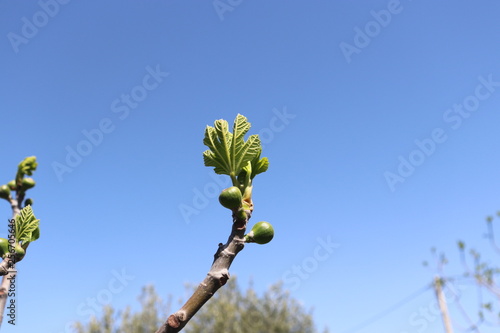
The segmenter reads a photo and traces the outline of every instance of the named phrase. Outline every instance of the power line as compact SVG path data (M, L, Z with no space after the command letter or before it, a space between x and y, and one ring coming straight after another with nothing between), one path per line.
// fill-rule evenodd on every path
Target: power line
M433 287L432 284L427 284L427 285L401 300L385 310L367 319L359 324L355 326L350 329L340 332L342 333L354 333L368 326L386 316L414 299Z

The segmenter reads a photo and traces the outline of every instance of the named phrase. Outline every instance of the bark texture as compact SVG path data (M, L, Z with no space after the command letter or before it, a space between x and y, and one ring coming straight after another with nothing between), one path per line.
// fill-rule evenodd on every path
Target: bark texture
M10 282L9 278L15 278L17 273L15 266L15 262L14 258L5 258L0 264L0 275L3 275L2 280L0 287L0 327L3 322L4 312L8 296L8 293ZM18 202L22 202L18 199L24 199L22 198L17 198L17 201L15 198L10 200L12 211L12 220L19 214L20 210Z
M205 303L214 295L216 291L226 283L229 278L229 269L235 257L244 247L244 237L246 228L246 224L251 215L251 210L246 211L246 220L238 220L233 213L233 224L230 236L225 244L220 243L218 249L215 254L213 263L203 282L200 283L194 293L178 311L170 315L167 320L155 333L172 333L181 331L188 322Z

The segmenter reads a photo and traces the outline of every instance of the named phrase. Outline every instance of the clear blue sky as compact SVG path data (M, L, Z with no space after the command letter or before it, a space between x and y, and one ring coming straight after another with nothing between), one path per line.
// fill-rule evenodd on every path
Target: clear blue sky
M184 282L197 283L206 276L218 243L226 241L230 228L230 215L214 198L224 186L203 163L203 131L217 119L233 120L239 112L252 122L251 133L260 133L265 144L263 155L270 159L269 171L257 177L254 192L255 211L250 225L264 219L275 225L276 238L266 246L247 246L230 268L244 287L251 278L259 292L280 279L307 308L313 307L317 325L342 333L385 310L430 283L437 270L422 267L421 261L432 259L429 249L434 246L448 254L451 262L448 275L460 273L456 241L461 238L498 262L486 243L484 218L500 209L500 41L500 3L461 1L223 1L194 1L12 1L0 0L0 103L2 131L0 175L5 183L12 179L18 162L28 155L38 156L37 186L31 192L37 217L41 219L41 238L30 247L27 257L19 266L17 325L3 327L3 332L65 332L67 322L87 320L92 298L111 302L117 309L134 304L142 286L152 282L163 296L185 297ZM433 290L428 290L358 332L443 332L442 323L435 314ZM472 316L477 311L474 285L465 283L460 300L449 305L457 325L463 323L457 304L462 304ZM11 215L6 201L0 207L5 222ZM117 271L134 278L117 280ZM181 214L187 206L194 215Z

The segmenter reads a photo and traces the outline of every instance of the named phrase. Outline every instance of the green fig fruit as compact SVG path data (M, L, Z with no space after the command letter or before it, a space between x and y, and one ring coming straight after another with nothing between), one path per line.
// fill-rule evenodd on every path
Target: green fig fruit
M232 186L222 191L219 197L219 201L223 207L233 210L234 209L235 209L239 208L242 204L242 194L238 187L234 186Z
M8 182L7 185L11 191L15 191L17 187L15 180L12 180Z
M21 261L24 257L25 255L25 251L21 246L19 243L17 243L14 248L14 249L16 256L16 262L17 262Z
M32 207L33 203L33 199L29 198L28 197L25 201L25 206L31 205Z
M271 224L264 221L262 221L255 224L247 235L245 235L245 241L248 243L254 242L260 244L264 244L268 243L273 239L274 235L274 230Z
M0 188L0 198L2 198L8 200L10 199L10 192L11 192L8 186L6 185L1 185Z
M23 178L21 188L24 192L25 191L34 187L36 183L35 182L33 179L28 177L29 178Z
M9 244L8 240L4 238L0 238L0 255L2 258L7 254L9 253Z

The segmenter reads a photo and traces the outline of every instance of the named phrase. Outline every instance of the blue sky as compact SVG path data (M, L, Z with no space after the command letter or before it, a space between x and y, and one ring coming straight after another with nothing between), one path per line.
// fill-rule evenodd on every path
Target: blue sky
M17 164L26 156L37 155L36 188L31 191L36 216L41 219L41 239L32 245L19 266L17 326L4 324L4 332L69 332L64 325L76 320L86 321L93 305L108 301L118 308L135 304L142 285L153 283L162 296L185 297L184 284L201 282L209 268L218 243L226 240L230 230L230 215L215 199L228 182L203 165L203 131L217 119L232 121L239 112L253 124L250 133L260 134L265 145L263 155L270 159L270 170L256 178L254 193L255 211L250 224L266 219L275 226L275 239L266 246L248 245L238 256L230 270L245 287L251 279L259 292L279 280L313 313L318 325L339 333L346 332L430 284L437 271L429 249L434 246L449 256L448 276L462 273L456 243L460 239L480 250L491 263L499 262L484 238L485 218L500 209L499 145L500 97L499 2L369 1L205 1L118 1L96 2L49 0L19 2L0 0L1 120L4 135L0 173L5 183L14 177ZM443 332L442 323L436 313L434 293L429 289L358 332ZM472 318L477 310L476 289L472 283L454 284L461 298L449 296L451 314L457 329L465 325L458 306L462 305ZM10 208L5 201L0 210L6 221L10 216ZM421 266L423 259L432 262L429 269ZM480 332L492 332L495 328L482 327Z

